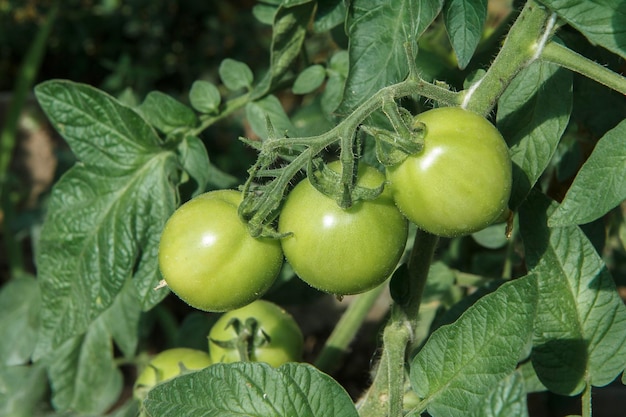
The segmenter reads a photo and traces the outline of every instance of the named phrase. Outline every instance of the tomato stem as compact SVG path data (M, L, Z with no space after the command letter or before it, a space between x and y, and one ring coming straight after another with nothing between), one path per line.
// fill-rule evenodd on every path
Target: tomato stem
M590 381L587 381L587 383L581 397L582 409L582 417L592 417L592 385Z
M310 137L280 138L269 138L260 145L260 153L256 164L250 171L250 175L243 188L244 201L240 209L240 216L247 222L251 235L257 237L267 233L267 225L272 221L277 209L288 186L296 174L307 167L311 159L317 156L330 146L339 142L342 148L343 163L350 157L355 133L368 116L388 103L402 97L418 94L449 106L460 104L460 97L459 93L451 91L445 87L430 83L418 78L409 78L404 81L383 88L369 98L332 129L322 134ZM259 193L252 190L253 181L259 173L273 163L280 150L291 150L300 146L306 147L282 169L281 175L265 186L264 192ZM349 187L348 183L343 185Z
M392 305L392 313L383 333L383 351L373 383L361 402L359 412L362 417L384 415L392 417L402 417L402 408L405 384L405 364L407 355L412 349L407 349L414 341L414 336L417 326L419 309L429 270L439 238L425 231L417 230L408 264L409 281L407 302L402 305L396 304Z
M371 290L356 296L352 301L334 328L317 358L314 364L319 369L325 372L329 373L335 370L340 363L343 356L348 352L348 348L365 319L368 313L385 288L384 284Z
M438 236L432 234L418 229L415 236L413 246L408 263L409 281L409 296L407 304L403 308L406 317L411 323L412 330L416 330L419 309L421 304L421 300L436 247L439 240Z
M562 45L555 42L550 42L544 48L541 55L541 59L550 62L560 65L560 66L576 72L623 94L626 94L626 78L595 62Z
M486 116L495 105L498 99L519 72L539 57L556 29L555 16L534 1L530 0L526 4L510 30L501 49L490 67L483 77L478 80L469 88L462 92L463 98L461 107Z

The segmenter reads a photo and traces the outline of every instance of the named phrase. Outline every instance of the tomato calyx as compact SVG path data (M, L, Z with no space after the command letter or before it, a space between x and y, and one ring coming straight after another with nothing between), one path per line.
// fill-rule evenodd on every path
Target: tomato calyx
M426 126L422 123L414 123L412 114L407 110L398 106L394 101L384 103L382 110L394 129L390 130L384 128L369 126L361 126L362 130L374 137L376 146L376 154L377 158L383 165L388 166L394 165L402 162L409 156L420 152L424 146L424 138L426 134Z
M254 317L249 317L243 322L237 318L232 318L225 327L225 329L232 327L237 336L228 340L217 340L210 337L210 341L221 348L231 350L237 350L241 361L246 362L252 361L252 354L255 349L265 346L271 342L271 338L269 334L265 332L258 321Z
M157 382L161 382L169 378L166 377L166 376L164 371L160 368L151 363L150 363L146 366L154 370L156 376L156 380ZM183 374L192 371L192 370L188 368L184 365L183 361L178 361L179 374Z
M354 168L349 175L350 179L349 183L344 182L345 177L319 159L310 161L308 171L308 179L313 187L323 194L333 199L341 208L346 209L350 208L355 202L366 200L373 200L380 196L384 189L385 184L383 181L378 187L372 188L356 185L358 164L354 164Z

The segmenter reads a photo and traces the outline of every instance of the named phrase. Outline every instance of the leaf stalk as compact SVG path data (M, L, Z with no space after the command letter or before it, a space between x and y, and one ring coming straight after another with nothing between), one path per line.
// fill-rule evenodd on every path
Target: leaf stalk
M606 86L622 94L626 95L626 77L616 73L609 69L583 56L561 44L554 42L550 42L544 48L541 55L542 60L553 63L578 73Z

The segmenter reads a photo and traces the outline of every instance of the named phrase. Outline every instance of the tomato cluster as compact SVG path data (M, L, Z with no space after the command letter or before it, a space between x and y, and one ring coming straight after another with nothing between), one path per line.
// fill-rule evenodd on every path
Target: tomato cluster
M189 348L174 348L163 351L152 358L147 366L141 371L134 384L134 396L141 401L156 384L169 380L187 372L203 369L215 363L230 363L242 361L261 362L277 367L285 363L301 361L302 357L304 341L301 330L294 318L286 311L274 303L264 300L257 300L241 308L224 313L213 325L208 336L208 352Z
M424 145L421 151L386 169L386 173L360 163L355 185L371 189L385 184L381 194L373 200L358 200L348 209L340 208L334 199L320 192L306 178L297 184L286 198L278 220L281 239L253 238L237 214L242 194L233 190L212 191L199 196L182 205L169 219L162 234L159 251L159 266L165 281L171 290L192 306L205 311L228 311L242 307L261 297L272 284L286 259L299 277L313 287L337 295L361 293L381 284L392 274L404 251L408 232L408 220L427 232L446 237L465 235L480 230L500 218L506 209L511 188L511 162L506 144L497 129L481 116L459 108L448 107L427 111L414 118L415 126L424 127ZM342 165L336 161L327 166L340 174Z

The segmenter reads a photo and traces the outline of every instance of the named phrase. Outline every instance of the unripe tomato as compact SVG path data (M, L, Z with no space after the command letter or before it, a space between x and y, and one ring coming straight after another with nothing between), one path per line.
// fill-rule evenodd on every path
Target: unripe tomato
M169 288L188 304L198 309L208 311L226 311L243 306L260 297L273 283L282 266L283 258L280 242L272 239L254 238L249 235L246 225L238 217L237 209L242 199L241 193L233 190L220 190L206 193L194 198L181 206L168 220L162 234L159 249L159 264L162 275Z
M277 305L265 300L258 300L246 306L223 314L213 326L209 333L209 350L211 358L214 362L228 363L241 361L264 362L276 367L288 362L295 362L301 360L303 348L303 336L298 325L291 315Z
M152 358L147 366L142 370L134 384L134 394L136 398L143 399L149 390L155 385L180 375L183 370L197 370L202 369L212 364L211 358L207 352L188 348L174 348L163 351Z
M289 194L281 211L278 228L281 233L293 233L281 240L285 256L299 277L313 287L329 293L340 295L360 293L378 286L391 275L404 251L408 230L408 223L396 207L389 191L385 189L379 197L370 201L358 201L348 209L341 209L334 200L316 190L308 179L303 179ZM376 168L361 164L359 168L357 184L364 187L374 188L380 186L386 179ZM337 172L341 171L341 164L335 162L328 166Z
M421 152L407 157L403 162L387 168L387 177L397 205L405 216L423 230L445 237L451 237L469 234L482 229L500 218L506 209L511 190L512 175L511 161L506 143L497 129L482 116L460 108L446 107L423 112L414 118L415 123L422 122L425 126L424 148Z

